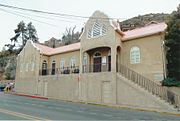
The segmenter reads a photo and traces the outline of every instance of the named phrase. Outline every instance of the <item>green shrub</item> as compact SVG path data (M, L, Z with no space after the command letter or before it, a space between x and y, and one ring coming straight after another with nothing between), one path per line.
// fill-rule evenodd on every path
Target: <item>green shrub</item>
M166 86L171 87L171 86L180 87L180 81L178 81L174 78L167 78L162 81L162 86Z

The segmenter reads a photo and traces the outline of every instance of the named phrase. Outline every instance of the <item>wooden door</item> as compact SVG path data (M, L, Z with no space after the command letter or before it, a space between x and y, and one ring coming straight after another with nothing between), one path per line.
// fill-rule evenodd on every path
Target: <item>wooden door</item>
M93 61L94 62L93 65L93 72L101 72L101 57L95 57Z
M55 75L55 70L56 66L55 68L56 64L57 63L52 63L52 69L51 74L54 75Z

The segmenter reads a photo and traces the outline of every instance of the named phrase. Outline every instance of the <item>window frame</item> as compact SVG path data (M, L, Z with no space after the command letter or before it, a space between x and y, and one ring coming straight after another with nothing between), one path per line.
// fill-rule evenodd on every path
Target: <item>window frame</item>
M133 46L132 48L131 46L130 53L130 64L139 64L141 61L141 55L140 48L137 46Z

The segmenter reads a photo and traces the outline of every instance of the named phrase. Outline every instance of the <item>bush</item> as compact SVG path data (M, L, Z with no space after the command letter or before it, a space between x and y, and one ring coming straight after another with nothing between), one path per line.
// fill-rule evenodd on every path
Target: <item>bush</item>
M162 86L166 86L171 87L171 86L180 87L180 81L178 81L174 78L167 78L162 81Z

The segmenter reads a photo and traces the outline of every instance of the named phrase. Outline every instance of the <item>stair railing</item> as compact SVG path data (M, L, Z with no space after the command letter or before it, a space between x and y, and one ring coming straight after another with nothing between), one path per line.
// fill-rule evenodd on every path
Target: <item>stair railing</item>
M180 95L178 95L171 91L166 87L161 85L161 84L147 78L140 74L125 66L121 64L119 64L119 68L118 71L121 75L137 84L143 88L147 90L151 93L157 96L166 101L175 106L178 110L179 112L180 106Z

